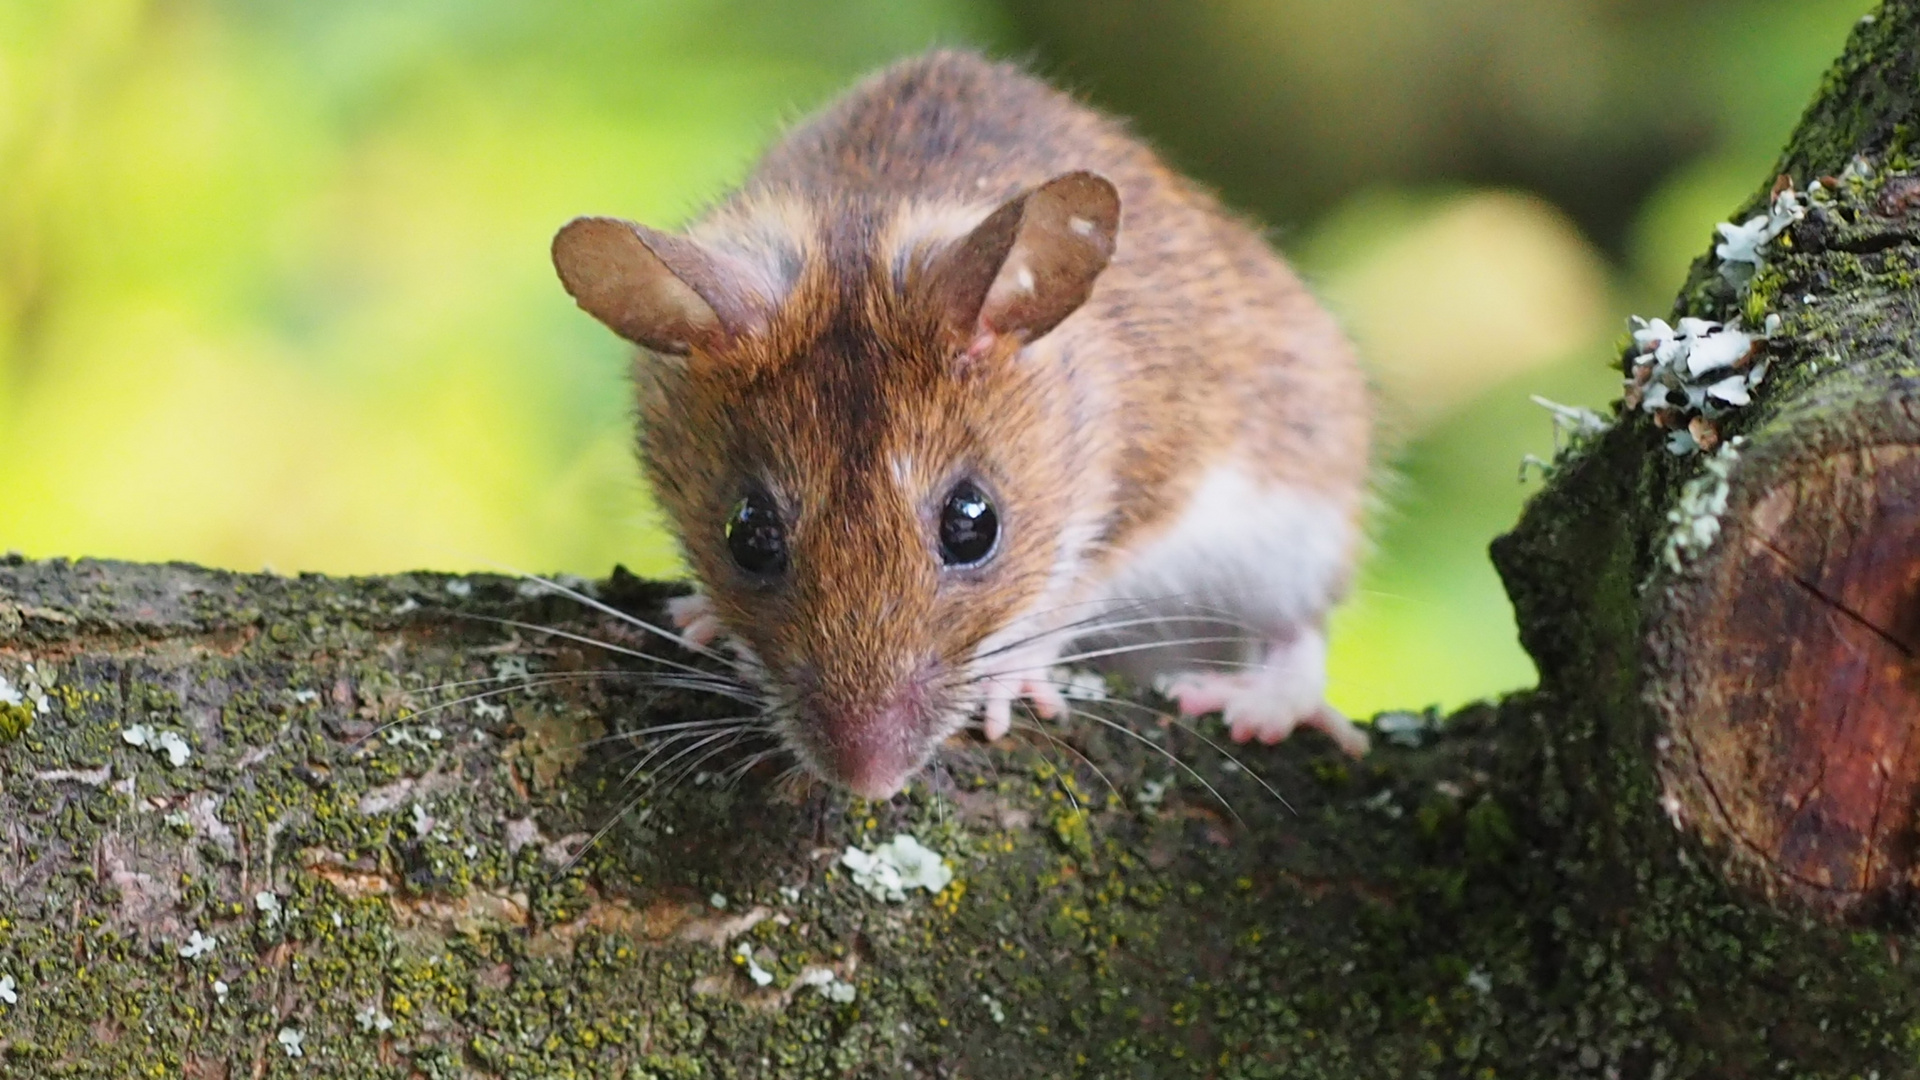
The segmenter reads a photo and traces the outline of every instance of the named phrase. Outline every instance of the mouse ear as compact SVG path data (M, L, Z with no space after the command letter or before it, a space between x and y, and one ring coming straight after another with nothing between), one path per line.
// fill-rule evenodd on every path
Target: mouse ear
M705 248L699 243L623 220L604 217L581 217L566 224L553 239L552 256L562 283L581 308L625 339L662 353L684 355L693 349L712 350L763 327L770 302L753 288L751 272L731 256Z
M969 355L978 356L1004 336L1025 343L1040 338L1084 303L1114 251L1120 212L1119 194L1108 179L1083 171L1063 174L1004 203L963 238L937 255L927 271L926 285L948 324Z

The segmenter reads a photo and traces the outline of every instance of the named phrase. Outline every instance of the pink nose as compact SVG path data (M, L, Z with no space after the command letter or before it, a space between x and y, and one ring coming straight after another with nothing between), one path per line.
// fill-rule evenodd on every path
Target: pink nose
M843 714L826 721L822 748L831 777L863 798L886 799L898 792L920 765L926 749L909 710L897 705L860 716Z

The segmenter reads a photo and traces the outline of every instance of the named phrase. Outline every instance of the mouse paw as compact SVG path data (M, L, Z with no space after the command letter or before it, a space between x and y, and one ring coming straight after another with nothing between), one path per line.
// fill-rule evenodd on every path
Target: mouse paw
M1167 696L1176 701L1182 715L1194 717L1220 712L1234 742L1258 741L1270 745L1280 742L1301 726L1319 729L1351 756L1364 756L1369 746L1367 735L1341 713L1323 702L1304 704L1273 695L1272 688L1254 677L1202 673L1180 677L1168 686Z
M1061 687L1050 678L1049 674L1043 672L1036 675L1008 680L992 681L982 708L984 737L989 741L997 741L1011 729L1013 701L1025 698L1032 712L1041 719L1055 719L1069 710Z
M700 592L667 600L666 608L668 616L685 641L694 648L705 648L718 638L723 628L709 598Z
M1271 745L1283 740L1301 725L1325 732L1345 752L1358 758L1368 750L1368 737L1344 715L1324 702L1324 641L1316 631L1275 646L1262 664L1240 672L1192 672L1174 676L1163 683L1163 695L1175 701L1182 715L1193 717L1220 712L1234 742L1258 741Z

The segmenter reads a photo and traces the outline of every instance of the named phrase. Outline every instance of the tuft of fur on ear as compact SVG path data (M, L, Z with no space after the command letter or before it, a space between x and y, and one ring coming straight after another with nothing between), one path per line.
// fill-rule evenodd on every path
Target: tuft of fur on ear
M968 234L934 257L923 280L929 299L942 311L944 323L969 356L980 356L1004 336L1026 344L1043 336L1084 303L1114 252L1120 215L1120 199L1112 183L1095 173L1080 171L1059 176L1005 202Z
M563 285L582 309L627 340L664 354L684 355L696 348L709 352L764 327L771 301L752 287L752 275L732 257L683 238L620 219L582 216L563 226L553 240L552 257Z

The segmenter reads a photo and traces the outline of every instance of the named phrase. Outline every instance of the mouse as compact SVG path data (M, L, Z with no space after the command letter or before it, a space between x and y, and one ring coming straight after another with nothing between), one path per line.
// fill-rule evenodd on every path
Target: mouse
M1121 122L1012 63L946 48L893 62L784 133L732 191L674 232L604 215L575 218L557 232L551 254L562 285L582 310L639 349L633 364L640 464L696 583L669 613L689 645L730 647L766 701L765 721L812 775L868 798L889 798L969 726L997 741L1027 712L1049 719L1069 709L1060 665L1098 660L1155 685L1183 717L1220 713L1233 740L1272 743L1308 726L1356 757L1367 750L1366 733L1325 701L1328 614L1347 592L1364 539L1373 409L1367 378L1344 332L1257 228L1172 167Z

